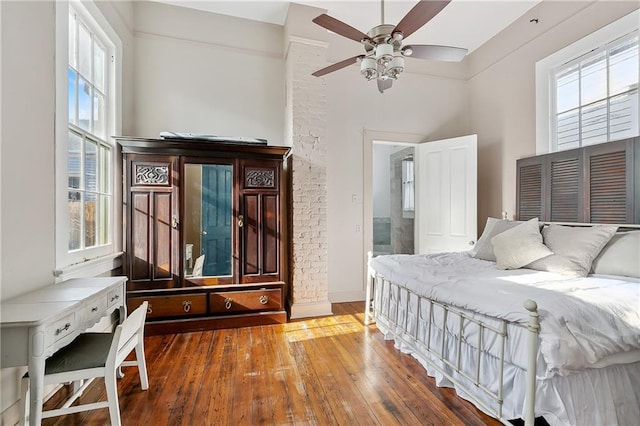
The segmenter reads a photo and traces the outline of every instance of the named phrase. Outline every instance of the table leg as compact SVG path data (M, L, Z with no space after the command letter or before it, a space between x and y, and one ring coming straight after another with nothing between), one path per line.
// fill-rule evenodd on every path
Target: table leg
M38 426L41 424L42 416L42 410L44 386L45 362L44 356L36 356L32 354L29 359L29 387L30 391L29 414L29 424L32 426Z
M126 304L124 304L119 307L119 323L122 324L127 315L126 308ZM121 380L124 376L121 366L118 366L116 373L116 377Z

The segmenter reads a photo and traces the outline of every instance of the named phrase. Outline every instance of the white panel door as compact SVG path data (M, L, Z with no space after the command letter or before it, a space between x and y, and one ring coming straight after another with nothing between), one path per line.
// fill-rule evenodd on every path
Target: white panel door
M477 234L477 134L462 137L423 143L416 146L416 156L418 160L416 166L416 252L423 254L451 251L462 251L471 249L475 243Z

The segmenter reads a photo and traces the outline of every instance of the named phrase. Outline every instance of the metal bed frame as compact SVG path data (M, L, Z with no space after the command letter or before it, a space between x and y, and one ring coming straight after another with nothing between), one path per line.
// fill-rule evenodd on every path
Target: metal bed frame
M365 326L380 319L394 326L392 333L396 339L414 350L413 356L433 368L467 393L468 397L479 407L506 425L511 425L510 420L503 417L502 409L503 399L503 382L505 342L508 336L508 325L524 327L528 330L526 387L524 417L525 426L533 426L535 418L536 358L538 349L539 325L539 317L536 303L531 300L524 301L524 306L529 312L529 321L523 324L476 314L472 317L469 313L449 305L418 294L389 281L368 266L365 307ZM499 365L498 390L495 392L480 382L480 367L483 356L491 356L485 350L483 338L485 332L492 333L497 337L499 348ZM469 374L461 368L461 345L466 340L462 329L465 322L475 324L478 328L475 374ZM432 327L435 322L434 307L440 307L442 314L443 331L439 343L432 337ZM398 318L400 309L396 307L395 314L390 313L391 295L395 286L398 296L398 303L401 303L401 292L405 292L404 311L404 318ZM422 340L418 336L418 320L421 316L423 303L427 304L429 308L426 318L426 335ZM409 304L412 297L417 301L417 316L412 328L408 322ZM448 333L448 339L454 339L456 349L453 360L445 356L445 337ZM386 307L382 305L381 291L375 289L385 285L389 285L389 296ZM495 402L495 407L490 407L475 396L479 390L484 393ZM449 330L446 325L449 316L458 317L458 330ZM439 363L454 370L461 380L448 373ZM498 322L498 326L490 324L488 320L494 323ZM372 256L369 252L368 257L370 262Z

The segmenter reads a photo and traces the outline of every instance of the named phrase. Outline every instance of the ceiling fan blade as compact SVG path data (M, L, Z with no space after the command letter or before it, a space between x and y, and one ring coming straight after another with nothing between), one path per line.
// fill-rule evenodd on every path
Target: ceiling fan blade
M387 79L385 80L381 79L377 79L377 82L378 90L382 93L386 90L392 87L393 81L392 79Z
M468 51L467 49L448 46L430 45L410 45L408 46L404 46L401 50L402 55L408 57L412 58L436 60L440 61L457 62L461 61L464 58Z
M365 57L365 55L359 55L354 57L346 59L337 63L336 63L312 73L312 75L316 77L320 77L348 66L356 63L358 59L361 59Z
M438 14L451 0L436 1L428 0L422 0L412 8L397 25L392 33L401 32L405 39L410 35L420 28Z
M364 39L370 39L367 35L343 22L326 14L322 14L313 19L312 22L316 23L326 29L350 39L359 42Z

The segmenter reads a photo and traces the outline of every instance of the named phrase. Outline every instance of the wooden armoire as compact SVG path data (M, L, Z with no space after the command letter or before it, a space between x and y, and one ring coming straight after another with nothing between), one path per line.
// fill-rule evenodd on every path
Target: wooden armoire
M287 289L286 165L289 148L263 144L191 139L153 139L130 137L115 137L123 152L124 269L128 277L126 306L132 311L146 299L149 303L146 328L148 333L156 334L287 322Z

